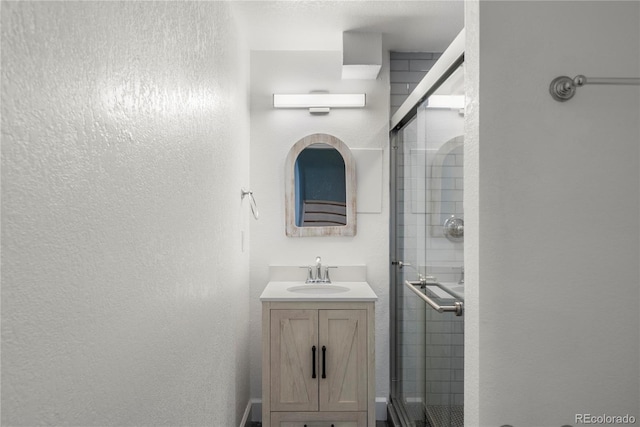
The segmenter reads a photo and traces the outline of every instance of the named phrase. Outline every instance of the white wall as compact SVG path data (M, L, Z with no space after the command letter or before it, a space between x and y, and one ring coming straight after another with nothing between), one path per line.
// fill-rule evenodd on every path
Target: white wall
M382 195L381 213L361 213L357 215L357 235L353 237L289 237L285 236L284 199L284 167L287 154L292 145L304 136L315 133L329 133L339 138L351 148L384 149L384 165L388 165L389 78L387 57L377 81L341 80L341 52L254 51L251 55L251 182L260 210L260 220L251 222L251 355L252 397L261 397L261 308L259 297L268 282L268 265L311 265L318 254L327 265L367 265L367 279L379 298L376 307L376 395L383 398L388 395L389 360L388 337L389 220L388 213L388 168L384 166L378 190ZM367 96L367 108L352 110L333 110L326 116L312 116L305 110L273 110L272 93L304 93L315 89L322 89L334 92L364 92ZM301 269L301 280L305 279L305 271Z
M248 205L241 206L240 188L249 184L248 53L242 54L228 6L223 3L103 2L2 2L2 425L238 425L249 396L248 318L249 260L240 243L241 230L248 231Z
M589 86L579 89L575 98L563 104L553 100L548 93L549 82L559 74L611 77L640 77L640 3L634 2L483 2L467 4L467 81L470 99L465 146L465 181L467 301L465 422L471 425L493 426L506 424L546 426L577 425L575 414L640 415L639 317L640 155L640 88Z

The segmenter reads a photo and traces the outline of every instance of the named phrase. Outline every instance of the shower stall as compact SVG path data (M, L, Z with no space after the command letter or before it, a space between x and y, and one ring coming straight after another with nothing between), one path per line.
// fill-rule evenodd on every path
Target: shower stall
M392 119L394 127L391 133L391 265L390 290L391 312L391 395L388 407L392 421L396 426L463 426L464 354L464 251L463 169L464 119L463 54L459 44L453 43L429 72Z

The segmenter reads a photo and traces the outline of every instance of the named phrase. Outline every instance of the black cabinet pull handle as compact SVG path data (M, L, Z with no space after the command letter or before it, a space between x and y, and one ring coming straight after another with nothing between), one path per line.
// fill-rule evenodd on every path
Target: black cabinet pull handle
M322 346L322 378L326 378L326 346Z
M312 378L315 379L316 377L316 345L312 346Z

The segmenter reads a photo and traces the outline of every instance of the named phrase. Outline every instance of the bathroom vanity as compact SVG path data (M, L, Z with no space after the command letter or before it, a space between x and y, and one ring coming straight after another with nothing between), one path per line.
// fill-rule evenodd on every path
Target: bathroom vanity
M330 284L306 284L302 282L273 281L268 284L260 298L262 302L262 421L264 427L358 427L375 426L375 405L374 304L377 297L366 282L338 282Z

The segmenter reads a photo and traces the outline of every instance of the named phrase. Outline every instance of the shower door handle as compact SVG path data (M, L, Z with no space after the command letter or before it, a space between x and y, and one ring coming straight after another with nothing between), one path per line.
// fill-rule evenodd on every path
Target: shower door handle
M402 262L404 261L397 260L399 261L392 261L391 264L394 265L398 265L399 269L401 269L405 266L411 266L411 264L407 263Z

